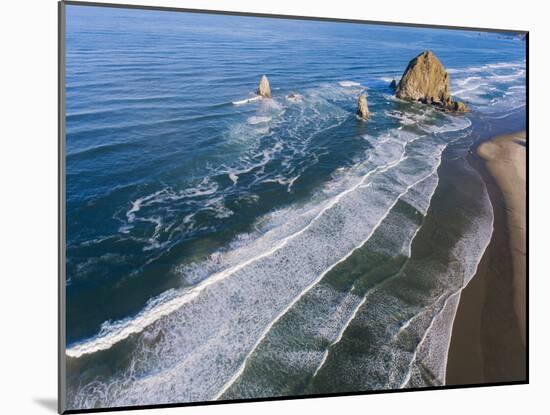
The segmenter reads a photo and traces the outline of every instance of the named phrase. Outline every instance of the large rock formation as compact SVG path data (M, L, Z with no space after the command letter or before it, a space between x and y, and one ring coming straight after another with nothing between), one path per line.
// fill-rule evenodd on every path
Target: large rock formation
M425 51L410 61L396 89L396 97L401 99L420 102L433 105L443 110L448 111L466 112L468 109L464 103L452 100L450 92L450 81L449 76L442 64L431 51Z
M265 75L262 75L257 91L257 94L262 97L267 98L271 98L271 94L270 85L268 79Z
M357 107L357 115L361 118L366 120L369 116L369 111L367 101L367 94L363 93L359 95Z

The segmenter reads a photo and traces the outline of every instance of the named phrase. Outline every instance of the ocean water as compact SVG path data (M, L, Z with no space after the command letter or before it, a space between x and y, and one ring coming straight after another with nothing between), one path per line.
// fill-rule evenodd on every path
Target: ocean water
M70 409L420 387L444 384L449 335L461 290L473 275L492 234L493 211L483 181L464 159L472 144L493 134L524 128L526 97L525 42L510 35L459 31L73 6L67 6L66 38L67 360L67 398ZM399 79L409 60L428 48L434 52L450 72L453 95L471 106L469 115L444 114L429 107L394 99L388 82ZM274 98L243 103L253 96L262 73L269 77ZM357 96L366 91L372 116L366 123L355 117ZM291 91L300 95L296 100L286 98Z

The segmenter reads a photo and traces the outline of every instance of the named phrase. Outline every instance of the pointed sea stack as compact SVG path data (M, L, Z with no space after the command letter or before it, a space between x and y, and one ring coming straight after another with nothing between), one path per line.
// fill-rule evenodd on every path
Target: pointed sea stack
M360 118L365 120L368 119L369 115L369 111L367 101L367 94L363 93L359 95L357 107L357 114Z
M396 97L402 99L412 101L416 101L432 105L444 111L465 112L469 111L464 103L452 100L450 92L450 79L447 72L441 63L431 51L425 51L410 61L396 89Z
M268 78L264 75L263 74L257 90L257 94L262 97L267 98L271 98L271 92L269 83Z
M395 91L397 88L397 82L394 78L390 83L389 87L393 90Z

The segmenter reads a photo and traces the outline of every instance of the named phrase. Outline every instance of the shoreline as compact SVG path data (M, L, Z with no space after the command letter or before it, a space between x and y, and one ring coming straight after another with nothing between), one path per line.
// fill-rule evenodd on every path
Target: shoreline
M494 226L491 240L481 259L476 273L461 293L453 325L447 360L446 385L459 385L517 381L526 381L526 341L525 337L526 321L526 254L525 250L526 190L526 149L525 131L498 136L476 145L475 154L469 155L468 160L485 182L494 211Z

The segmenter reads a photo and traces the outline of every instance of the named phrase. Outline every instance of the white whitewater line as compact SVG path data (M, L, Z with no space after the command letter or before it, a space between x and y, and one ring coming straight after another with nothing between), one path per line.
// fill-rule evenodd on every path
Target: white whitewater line
M233 101L232 104L235 105L240 105L248 103L257 101L262 99L262 97L258 95L258 96L253 97L237 101Z
M368 297L381 285L398 277L402 272L410 259L412 252L412 244L416 237L422 226L421 224L413 234L409 242L408 249L407 259L403 265L400 268L396 274L372 287L366 292L362 300L355 308L352 314L343 327L336 338L328 347L325 351L321 362L312 376L315 377L319 371L326 362L330 349L342 340L344 334L348 327L355 318L359 310L366 302ZM432 176L437 170L440 164L440 162L435 168L432 173L427 176L415 184L418 184ZM437 187L437 183L429 198L430 201Z
M409 382L412 375L412 367L417 358L418 350L426 339L437 317L444 311L449 300L456 295L460 296L462 292L476 274L484 254L492 239L492 235L494 231L494 212L491 218L491 233L487 239L485 246L478 259L475 269L470 277L457 291L447 297L442 307L431 320L430 324L426 330L420 341L417 345L413 354L413 357L409 365L408 373L398 388L402 389ZM448 358L448 351L450 344L450 339L447 348L447 352L444 358L446 368L446 361ZM456 317L456 316L456 309L451 326L451 331ZM479 173L474 169L475 173L480 177ZM412 318L419 317L417 315ZM441 296L437 299L441 298Z
M338 334L337 338L335 339L329 347L331 347L335 345L341 341L343 337L343 335L347 328L350 324L355 318L358 312L362 305L366 302L367 296L364 296L363 298L355 308L352 314L346 322L343 327Z
M328 358L329 348L332 346L332 344L326 349L325 350L323 354L323 357L319 365L314 372L312 377L314 378L325 363L327 358Z
M338 84L343 87L351 87L356 86L360 86L362 85L358 82L352 81L343 80L345 81L339 81Z
M131 209L126 212L126 216L130 224L135 220L135 215L141 208L142 204L154 199L158 196L166 192L166 189L162 189L146 196L139 198L132 202Z
M476 90L483 86L487 86L490 84L485 83L481 83L469 88L464 88L455 92L454 91L454 95L460 95L466 92L468 92Z
M99 351L109 349L115 344L134 334L138 333L161 318L172 313L194 299L204 290L211 285L223 280L234 273L255 262L271 255L288 244L292 240L306 231L328 210L337 204L343 197L359 188L370 175L380 172L384 172L400 163L407 158L405 154L406 142L400 158L383 166L379 166L365 174L358 183L335 196L304 228L284 238L270 250L249 259L241 263L213 275L182 295L167 301L154 308L143 310L134 318L126 322L121 321L121 327L109 332L68 348L65 352L67 356L76 358Z
M418 316L425 312L425 310L424 310L420 313L415 315L405 322L394 336L393 339L394 339L399 336L401 332L407 328ZM421 225L415 232L411 241L409 245L408 258L409 259L410 259L412 252L412 243L414 239L419 231L421 227ZM399 271L396 275L396 276L401 274L406 264L404 264L404 265ZM435 304L436 304L444 294L440 295L434 303ZM435 192L435 188L430 198L430 201L434 194Z
M446 292L445 292L439 296L434 302L427 307L426 307L419 313L415 314L404 323L399 329L393 337L393 341L394 340L401 335L401 333L409 327L411 323L425 313L426 313L428 308L432 306L434 306L445 296Z
M480 256L475 269L468 280L463 285L458 292L458 300L457 304L460 304L460 299L462 292L468 285L477 273L480 264L487 249L491 242L494 231L494 222L495 220L493 203L488 193L487 187L481 175L477 170L472 168L472 171L474 171L484 185L486 190L486 197L490 204L492 208L491 213L491 226L490 224L491 231L484 248ZM449 339L444 357L443 366L444 370L443 377L446 381L446 372L448 359L448 355L450 346L450 341L452 337L452 332L454 324L458 307L456 308L450 327L450 331L451 335Z
M407 374L402 382L399 387L400 389L404 388L407 383L409 382L412 375L412 368L417 358L418 351L420 347L426 339L438 316L444 311L449 300L453 297L460 293L462 289L459 289L454 293L448 296L445 300L441 308L433 317L428 327L424 333L416 347L411 360L408 366L408 370Z
M363 298L354 309L352 313L338 334L337 338L328 346L324 353L323 358L313 375L314 378L319 371L324 365L328 356L330 349L341 341L346 330L351 323L355 318L359 310L367 300L367 294Z
M521 68L525 68L526 62L521 60L521 62L517 61L518 62L502 62L491 64L487 64L479 66L473 66L462 68L448 68L446 72L453 73L465 73L474 72L474 73L488 70L493 69Z
M407 186L405 190L397 196L395 200L390 206L386 212L375 225L371 231L363 241L344 256L330 266L324 271L313 281L286 307L276 317L262 332L260 336L235 373L213 399L218 400L227 390L241 375L244 371L247 362L259 345L264 339L273 326L312 288L329 272L335 267L349 258L356 250L360 248L371 238L374 233L386 218L401 198L404 195L413 187L427 178L432 175L434 171L431 171L428 175Z
M439 185L439 175L436 175L436 183L433 190L432 191L429 198L429 203L424 215L425 216L427 215L429 210L431 206L431 201ZM409 248L409 255L410 255L412 247L410 245ZM441 161L440 159L440 163L441 165Z

